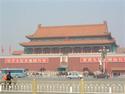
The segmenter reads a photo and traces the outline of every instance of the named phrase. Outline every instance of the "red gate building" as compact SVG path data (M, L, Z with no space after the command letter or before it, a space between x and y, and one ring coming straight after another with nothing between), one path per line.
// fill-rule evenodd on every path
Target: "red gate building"
M100 49L102 49L105 47L106 51L108 51L106 56L105 57L103 62L105 71L111 74L125 74L125 54L118 54L115 52L118 47L115 40L112 37L110 32L108 32L108 27L106 22L105 22L101 24L83 25L74 25L46 27L41 25L38 25L36 32L31 35L29 35L25 36L31 41L21 43L21 46L25 47L24 48L24 53L23 55L1 56L0 59L0 68L11 67L22 67L32 71L39 71L43 69L47 71L56 71L60 67L64 67L68 69L70 71L85 71L83 70L88 69L91 71L98 71L100 63L101 57L102 59Z

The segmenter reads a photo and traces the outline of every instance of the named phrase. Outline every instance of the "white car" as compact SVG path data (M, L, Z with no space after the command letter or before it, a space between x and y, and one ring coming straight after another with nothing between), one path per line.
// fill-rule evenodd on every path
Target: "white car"
M79 72L68 72L67 78L74 79L79 79L83 78L83 74L82 76Z

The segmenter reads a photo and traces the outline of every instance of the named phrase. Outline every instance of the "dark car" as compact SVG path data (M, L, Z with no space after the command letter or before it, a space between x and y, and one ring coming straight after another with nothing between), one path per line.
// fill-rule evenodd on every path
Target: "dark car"
M103 73L101 74L96 75L96 78L107 78L108 80L109 76L109 75L104 73L103 75Z

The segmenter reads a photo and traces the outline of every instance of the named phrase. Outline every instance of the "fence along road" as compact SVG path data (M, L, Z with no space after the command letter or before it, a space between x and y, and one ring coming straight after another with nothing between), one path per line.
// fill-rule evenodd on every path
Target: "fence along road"
M95 80L91 81L77 80L58 81L50 81L34 80L20 80L22 81L17 81L15 85L14 82L9 88L7 85L3 84L0 85L0 94L125 94L125 80Z

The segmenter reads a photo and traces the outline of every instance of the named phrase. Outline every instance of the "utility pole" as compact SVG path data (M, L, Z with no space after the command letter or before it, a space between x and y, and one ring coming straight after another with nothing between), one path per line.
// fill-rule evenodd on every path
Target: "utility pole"
M107 53L107 51L105 47L103 47L102 51L101 49L101 54L100 67L99 68L102 73L104 74L105 72L105 60Z

